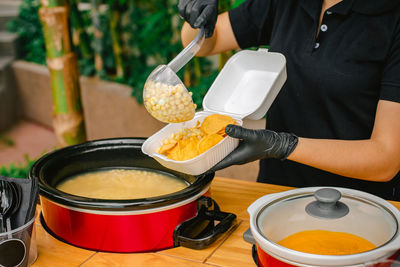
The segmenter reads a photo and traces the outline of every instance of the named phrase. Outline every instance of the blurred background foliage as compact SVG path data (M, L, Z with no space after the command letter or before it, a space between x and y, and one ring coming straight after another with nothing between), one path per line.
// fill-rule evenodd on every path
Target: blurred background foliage
M31 168L35 161L36 160L31 159L26 154L25 158L25 162L18 164L11 163L10 165L6 166L0 166L0 176L3 176L15 178L27 178L29 173L30 168Z
M183 49L180 38L180 31L183 21L178 14L177 6L178 0L69 0L70 12L70 25L74 48L79 58L79 70L82 75L89 76L97 76L102 79L122 83L128 85L132 88L132 95L142 104L142 91L146 78L155 67L161 64L166 64ZM25 60L41 64L46 64L44 39L38 13L40 5L40 0L22 0L18 17L9 23L8 27L9 31L17 33L19 37L18 56ZM224 53L216 57L194 58L177 74L193 94L193 98L199 109L205 94L231 53ZM219 13L228 10L240 4L243 0L219 0Z

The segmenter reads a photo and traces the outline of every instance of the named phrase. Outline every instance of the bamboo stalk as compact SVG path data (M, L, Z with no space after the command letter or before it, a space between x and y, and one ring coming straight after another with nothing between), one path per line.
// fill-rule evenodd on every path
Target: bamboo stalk
M80 98L80 94L79 75L77 67L77 57L71 50L71 41L68 23L69 8L66 0L42 0L39 13L42 24L45 41L47 64L50 72L53 101L53 125L57 140L60 146L66 146L83 142L86 138L83 116L83 111Z
M193 87L198 85L202 76L202 72L201 67L200 60L198 57L194 57L191 62L190 62L185 66L184 75L184 84L188 87Z
M201 70L200 59L198 57L194 57L193 60L194 68L194 72L195 80L194 85L195 85L199 84L201 76L202 76Z
M219 57L218 70L220 71L228 60L233 54L233 52L231 51L225 51L227 52L222 52L220 53L218 59Z
M125 70L122 55L122 49L121 40L119 32L120 13L118 4L116 3L115 3L109 6L109 18L110 34L111 34L114 57L116 65L116 74L117 78L123 78L125 75Z
M70 12L71 24L73 32L72 37L73 44L79 48L81 52L83 57L87 59L91 59L93 56L92 50L90 44L89 38L85 29L84 26L83 20L77 6L77 0L70 0Z
M92 6L91 13L92 11L92 20L94 31L94 54L95 68L97 75L100 75L103 71L103 65L104 67L102 56L101 56L103 49L103 44L102 37L103 39L103 34L100 21L100 11L99 13L100 0L91 0Z
M184 81L183 81L186 87L191 87L193 85L192 82L192 67L190 63L188 64L186 64L184 71Z

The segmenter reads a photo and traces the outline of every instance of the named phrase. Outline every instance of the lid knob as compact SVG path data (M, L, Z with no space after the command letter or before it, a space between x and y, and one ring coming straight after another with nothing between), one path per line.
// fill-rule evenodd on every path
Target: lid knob
M339 201L341 197L341 193L337 189L331 188L323 188L314 192L314 196L317 200L310 203L306 206L306 212L313 217L331 219L335 219L343 217L350 211L347 205Z

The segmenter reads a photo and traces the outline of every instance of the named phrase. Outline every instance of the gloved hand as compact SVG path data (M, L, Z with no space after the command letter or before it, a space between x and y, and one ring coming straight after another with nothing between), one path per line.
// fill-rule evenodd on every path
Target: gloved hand
M214 166L208 172L216 171L232 165L243 164L256 160L267 158L274 158L284 160L293 152L296 147L298 142L298 138L296 135L289 133L279 133L268 130L256 130L248 129L235 125L228 125L225 130L228 135L232 137L241 139L238 147L225 158Z
M194 28L199 28L204 26L205 30L205 37L207 38L211 37L214 31L215 25L217 20L218 12L218 0L179 0L178 7L180 15Z

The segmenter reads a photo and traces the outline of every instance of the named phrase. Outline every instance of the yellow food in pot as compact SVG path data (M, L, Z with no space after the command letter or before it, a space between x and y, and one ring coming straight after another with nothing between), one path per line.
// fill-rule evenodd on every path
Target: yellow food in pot
M279 241L278 244L290 249L302 252L323 255L343 255L359 253L371 250L377 247L373 243L361 237L349 233L320 230L311 230L307 231L304 231L293 234Z
M113 170L108 170L89 172L70 177L57 186L58 190L74 195L90 198L101 199L134 199L155 197L177 192L187 187L188 183L182 179L155 172L143 170L125 169L111 169Z

